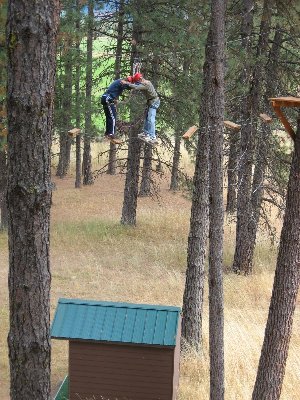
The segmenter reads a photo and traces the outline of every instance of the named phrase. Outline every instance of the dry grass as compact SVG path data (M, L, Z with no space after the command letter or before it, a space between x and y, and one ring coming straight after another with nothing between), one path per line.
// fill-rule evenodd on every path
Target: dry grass
M52 277L51 308L52 317L59 297L70 297L105 300L181 305L186 263L186 247L191 203L178 194L169 193L166 183L162 185L160 204L148 198L139 198L138 211L138 226L134 228L123 227L119 225L123 196L123 177L101 176L93 186L75 190L73 176L62 181L56 179L57 189L54 193L52 212L51 251ZM226 400L250 400L258 362L271 291L276 254L265 238L260 236L255 258L255 274L249 278L228 273L224 277L225 301L225 349L226 371ZM204 321L204 345L203 354L188 353L182 358L179 400L203 400L209 398L208 331L208 315L206 302ZM1 345L1 380L0 399L8 400L8 369L6 343L8 324L7 277L7 256L6 234L0 233L1 315L0 337ZM298 302L283 392L281 400L295 400L300 398L300 363L299 359L300 341L300 315ZM55 387L67 371L67 342L53 341L52 362L52 386ZM228 268L232 259L234 232L231 225L227 225L225 239L225 264Z

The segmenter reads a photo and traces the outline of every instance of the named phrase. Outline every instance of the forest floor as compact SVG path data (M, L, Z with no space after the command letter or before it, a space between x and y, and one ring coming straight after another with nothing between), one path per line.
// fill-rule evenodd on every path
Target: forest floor
M93 185L74 190L74 176L61 180L54 178L57 188L53 193L53 203L51 213L51 260L52 278L51 301L51 320L59 297L171 305L181 306L185 279L187 238L188 234L191 202L181 194L169 192L167 180L162 182L159 194L159 201L149 198L138 198L137 225L134 229L119 225L123 199L124 175L113 176L101 175ZM224 264L225 324L226 400L250 400L256 374L272 287L277 248L271 246L268 238L262 232L259 236L255 257L254 275L248 277L235 275L230 270L234 247L234 229L228 221L225 227L225 247ZM208 310L208 293L206 285L205 291L203 351L199 354L191 352L182 357L179 396L179 400L205 400L209 398ZM0 313L1 317L0 334L1 353L0 357L1 377L0 399L9 400L9 372L6 340L8 328L8 303L7 280L8 264L7 235L0 232ZM300 398L300 302L298 298L293 331L281 400L296 400ZM52 340L52 387L55 388L67 373L67 341Z

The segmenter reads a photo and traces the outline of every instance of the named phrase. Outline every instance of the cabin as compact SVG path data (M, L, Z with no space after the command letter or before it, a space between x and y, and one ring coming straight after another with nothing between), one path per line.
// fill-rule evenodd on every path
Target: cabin
M61 390L68 390L68 400L89 399L114 400L175 400L179 381L180 329L181 323L180 308L160 305L121 303L72 299L59 299L51 330L52 339L69 340L69 377L61 387ZM59 391L55 399L62 398Z

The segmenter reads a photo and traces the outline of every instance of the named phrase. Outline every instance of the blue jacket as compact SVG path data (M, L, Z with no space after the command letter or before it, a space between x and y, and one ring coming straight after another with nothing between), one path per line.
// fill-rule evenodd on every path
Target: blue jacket
M122 93L125 89L131 90L129 89L131 89L127 84L123 84L121 83L121 79L117 79L111 83L107 89L104 94L108 94L112 99L117 99Z

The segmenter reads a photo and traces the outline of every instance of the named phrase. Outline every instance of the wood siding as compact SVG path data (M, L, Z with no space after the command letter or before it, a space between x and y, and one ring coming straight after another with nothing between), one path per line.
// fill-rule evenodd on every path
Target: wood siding
M138 346L119 344L105 344L97 342L70 341L69 354L70 400L86 399L101 400L174 400L173 393L173 381L174 347L167 348L163 347Z

